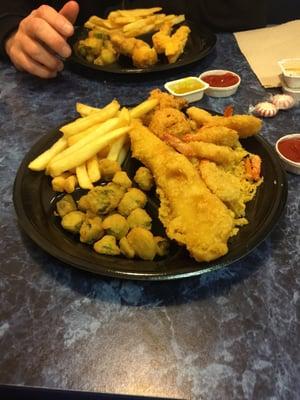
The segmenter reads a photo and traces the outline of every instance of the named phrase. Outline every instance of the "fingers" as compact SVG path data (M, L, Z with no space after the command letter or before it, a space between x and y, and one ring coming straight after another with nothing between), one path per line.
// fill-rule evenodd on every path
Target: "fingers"
M43 19L38 17L33 17L29 20L23 20L20 25L21 29L23 30L24 34L36 41L44 43L47 47L60 56L66 58L70 56L72 52L70 46L66 42L64 37L59 34L56 30Z
M63 63L56 57L48 51L38 42L34 41L30 38L27 38L22 44L22 48L25 53L31 58L38 63L43 65L51 71L61 71L63 68Z
M76 21L79 11L79 6L77 2L75 1L68 1L59 12L59 14L63 15L64 17L74 25Z
M23 71L25 71L33 75L37 76L41 78L48 79L53 78L57 76L57 71L52 71L47 68L41 64L30 58L26 53L19 52L15 55L14 60L14 64L17 69Z
M37 18L39 18L43 20L47 23L59 34L64 37L69 37L74 33L74 29L72 23L63 15L59 13L51 7L47 5L42 5L37 9L32 12L32 15ZM67 4L64 6L67 6L68 2Z

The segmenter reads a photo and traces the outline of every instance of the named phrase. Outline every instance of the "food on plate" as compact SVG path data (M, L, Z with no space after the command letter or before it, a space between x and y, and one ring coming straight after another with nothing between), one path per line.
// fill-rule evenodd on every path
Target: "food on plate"
M173 34L171 34L172 26L167 22L163 24L160 30L152 36L154 47L158 54L165 54L170 64L175 63L184 50L188 38L191 31L189 27L185 25L180 26Z
M103 221L103 227L109 235L115 236L117 240L119 240L126 235L129 229L129 225L125 217L117 213L114 214L110 215L108 215Z
M232 106L226 109L223 116L217 116L197 107L185 108L187 103L155 88L150 94L147 100L132 109L123 108L115 101L104 107L107 118L86 128L86 123L77 123L83 130L75 133L71 124L62 135L65 140L86 132L73 144L67 143L67 147L43 161L44 171L52 177L52 188L61 192L73 193L77 181L82 191L73 195L58 195L55 214L60 218L62 227L77 236L82 243L93 246L94 250L101 254L148 260L168 255L170 238L187 249L191 256L200 262L209 262L227 254L229 239L238 233L240 227L248 223L246 212L246 204L253 199L259 186L263 182L261 160L259 156L246 150L241 139L259 133L263 121L252 115L234 115ZM142 165L131 164L127 174L120 162L120 153L130 147L133 155ZM163 226L157 227L157 217L152 215L153 202L148 203L148 196L152 196L154 187L160 201L158 217ZM80 107L84 119L100 113L94 106ZM108 112L117 106L117 112L112 116ZM114 134L121 129L125 130L121 135ZM163 237L163 227L167 237Z
M244 138L255 135L260 132L262 125L262 120L252 115L238 115L238 114L230 116L214 116L206 111L196 107L190 107L187 111L187 113L191 119L192 119L197 123L198 127L205 125L206 127L215 126L224 126L231 129L235 130L238 134L240 138Z
M80 233L80 241L83 243L92 244L99 239L104 236L104 228L102 223L102 219L97 215L86 213L85 219L84 220L80 228L79 235Z
M131 212L137 208L144 208L146 204L147 200L147 197L145 193L141 190L137 188L129 188L120 201L118 206L118 210L121 215L128 217Z
M152 219L148 213L144 209L140 208L136 208L131 212L127 218L127 221L130 228L139 227L145 228L146 229L151 230L152 224Z
M110 235L106 235L101 238L101 239L94 243L93 247L96 252L100 254L108 255L112 256L116 256L120 254L120 249L117 244L115 236Z
M77 52L88 62L97 65L106 65L114 63L118 60L119 54L132 58L133 65L138 68L148 68L154 65L159 61L158 54L164 54L169 63L174 63L183 52L191 29L185 25L180 26L172 35L173 26L182 23L185 19L185 15L177 15L160 13L161 9L159 6L147 9L119 10L109 12L107 20L96 16L92 16L85 22L84 26L89 30L87 38L79 40L76 45ZM148 43L140 38L142 35L155 33L152 37L153 44ZM161 35L164 39L159 39Z
M144 208L147 202L147 195L139 189L131 186L132 182L125 171L116 171L110 182L104 182L90 190L85 194L81 195L77 201L69 194L65 195L56 202L56 210L55 215L61 218L61 223L62 227L75 235L79 237L80 242L91 245L96 252L105 255L123 255L128 258L141 258L147 260L151 260L156 256L162 257L167 255L169 250L168 239L161 236L156 236L151 232L152 226L152 218ZM122 172L122 180L119 179ZM115 177L119 177L118 179L114 180ZM128 179L125 179L125 174Z
M234 227L234 219L232 214L220 200L210 192L191 162L183 155L178 153L139 122L136 122L130 134L133 156L138 159L152 171L155 180L160 201L159 216L166 230L168 237L175 240L181 245L185 245L192 256L198 261L209 261L224 255L228 251L227 242Z
M134 250L135 254L142 259L147 260L153 260L157 252L156 242L155 242L153 234L147 229L140 227L135 227L130 230L127 236L127 240L130 245Z
M35 172L45 170L48 175L52 176L52 187L54 191L72 193L78 185L82 188L89 189L102 177L109 180L116 172L120 170L120 166L126 157L129 147L127 131L130 129L131 119L136 118L141 118L159 104L158 99L150 98L129 110L125 107L121 108L116 99L112 101L101 109L80 103L75 104L77 111L83 115L72 122L61 127L60 131L62 135L52 146L29 163L28 167ZM106 155L108 159L102 160Z
M132 57L133 65L138 68L147 68L152 66L156 64L158 60L156 50L143 40L134 38L127 38L123 35L119 33L111 34L111 41L116 50L121 54L127 56Z
M147 191L151 190L154 184L153 176L152 175L149 169L144 167L139 167L134 176L134 180L142 190Z
M56 203L56 208L59 216L63 217L65 215L72 211L76 211L77 209L76 203L75 202L73 198L70 194L67 194L60 200Z
M73 233L79 233L81 227L83 223L85 218L85 214L80 211L76 210L68 213L63 216L61 222L62 227L67 230Z

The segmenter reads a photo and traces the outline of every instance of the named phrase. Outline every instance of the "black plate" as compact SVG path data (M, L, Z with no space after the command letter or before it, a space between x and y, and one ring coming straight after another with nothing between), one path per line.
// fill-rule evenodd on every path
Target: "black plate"
M75 32L70 41L70 43L73 48L73 52L68 62L84 68L84 69L121 74L131 74L155 72L173 69L187 65L200 60L212 51L216 43L216 35L212 32L204 28L189 21L185 23L191 28L191 32L183 53L179 58L176 63L170 64L162 57L157 64L150 68L144 69L134 67L130 58L121 55L117 62L109 65L101 66L89 63L77 52L76 47L78 40L83 39L87 36L88 30L83 27L76 27ZM145 35L140 38L151 44L151 35Z
M15 180L13 197L15 209L21 226L34 242L51 255L72 266L98 274L122 278L146 280L162 280L179 278L202 274L224 267L244 257L266 238L278 220L285 206L287 195L287 186L286 175L274 150L262 136L254 136L241 141L243 145L248 151L258 154L262 159L262 173L264 177L264 183L260 186L254 199L247 205L246 214L249 224L240 228L239 234L229 240L229 253L213 262L197 262L189 256L185 249L172 242L169 257L152 261L130 260L120 257L103 256L93 251L92 247L79 242L78 238L68 233L60 227L59 218L54 216L55 203L60 196L52 191L49 177L42 172L34 172L28 169L28 163L53 144L60 136L58 131L54 130L41 138L31 149L25 157L20 166ZM154 232L160 235L162 227L157 218L158 202L153 192L149 197L148 210L156 221L154 225ZM137 161L129 157L122 167L132 176L137 165Z

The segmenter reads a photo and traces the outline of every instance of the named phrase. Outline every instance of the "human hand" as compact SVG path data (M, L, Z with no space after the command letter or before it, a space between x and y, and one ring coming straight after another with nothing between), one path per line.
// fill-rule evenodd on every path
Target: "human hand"
M49 6L43 5L32 11L30 15L23 19L19 25L18 29L8 38L5 44L5 49L10 59L17 69L28 72L42 78L54 78L63 68L63 63L58 57L65 58L70 56L72 51L66 40L69 37L74 33L73 25L77 17L79 10L78 4L74 1L70 1L65 4L63 8L58 12Z

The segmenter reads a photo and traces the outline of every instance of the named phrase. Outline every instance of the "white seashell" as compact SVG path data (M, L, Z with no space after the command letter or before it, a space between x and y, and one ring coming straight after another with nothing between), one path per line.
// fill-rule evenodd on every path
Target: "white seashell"
M279 94L272 96L271 100L273 104L277 107L277 109L285 110L293 107L295 103L295 101L293 97L287 94Z
M276 115L278 111L278 110L274 104L267 102L261 102L256 105L254 109L255 114L262 117L272 117Z

